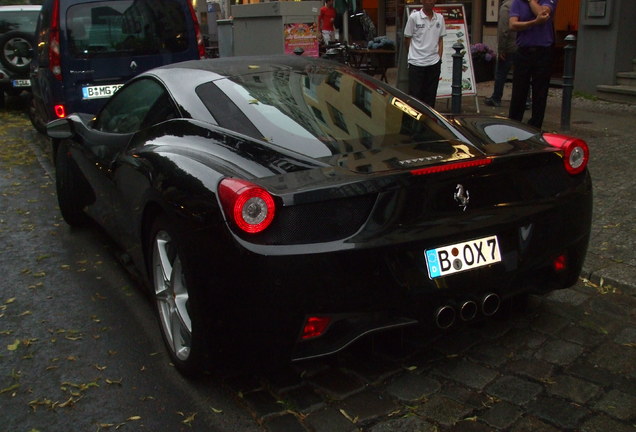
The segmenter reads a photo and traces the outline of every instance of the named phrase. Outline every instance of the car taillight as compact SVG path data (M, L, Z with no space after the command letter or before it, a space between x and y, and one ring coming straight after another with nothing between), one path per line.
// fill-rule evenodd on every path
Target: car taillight
M226 216L242 230L247 233L253 234L261 232L267 228L272 222L274 218L276 209L275 203L273 198L268 191L261 187L244 180L233 178L225 178L220 182L218 190L220 200L223 206Z
M198 48L198 52L200 59L206 58L206 54L203 36L201 32L199 23L197 18L196 13L192 4L191 1L188 1L188 5L190 10L194 27L197 44Z
M62 80L60 47L60 36L59 17L60 5L59 0L55 0L53 4L51 27L49 31L49 68L53 75L58 80Z
M551 145L562 150L563 154L564 165L567 172L573 175L580 173L585 170L589 160L589 148L586 142L581 139L558 134L544 133L543 138Z
M567 259L566 255L559 255L558 257L554 258L552 265L553 265L553 269L557 272L561 272L567 269Z
M436 165L428 167L417 169L412 170L411 173L413 175L424 175L437 173L459 169L482 166L490 164L492 161L492 159L486 158L471 160L451 163L440 165Z
M64 105L60 104L54 106L54 110L55 114L58 118L65 118L66 116L66 111Z
M328 327L331 322L331 318L326 316L313 316L306 319L301 335L301 340L313 339L322 335L325 333Z

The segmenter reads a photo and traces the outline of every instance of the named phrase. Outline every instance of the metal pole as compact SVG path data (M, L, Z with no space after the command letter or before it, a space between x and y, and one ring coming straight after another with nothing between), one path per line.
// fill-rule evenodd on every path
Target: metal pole
M576 39L575 35L570 34L563 39L568 43L564 48L564 69L563 78L562 101L561 124L561 129L565 131L570 131L571 103L573 90L574 72L574 61L575 47L574 43Z
M458 115L461 111L462 99L462 63L463 53L461 52L464 48L463 44L457 42L451 47L456 51L452 55L453 59L452 78L452 82L451 86L452 90L451 95L452 102L451 103L451 112Z

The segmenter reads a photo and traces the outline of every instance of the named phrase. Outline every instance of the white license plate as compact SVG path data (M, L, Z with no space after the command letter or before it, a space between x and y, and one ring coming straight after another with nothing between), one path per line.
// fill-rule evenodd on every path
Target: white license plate
M83 99L89 99L108 98L112 96L117 90L123 86L123 84L113 84L115 85L91 86L87 86L82 88Z
M490 236L461 243L430 249L425 251L425 255L429 276L431 279L477 268L500 262L501 258L497 236Z
M31 85L31 83L29 79L17 79L12 81L12 86L15 87L30 87Z

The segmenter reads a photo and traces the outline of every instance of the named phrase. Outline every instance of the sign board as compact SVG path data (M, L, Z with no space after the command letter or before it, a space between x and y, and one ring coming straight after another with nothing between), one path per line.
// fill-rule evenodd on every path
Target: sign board
M450 98L452 94L452 89L453 55L455 51L452 47L457 42L461 43L465 48L461 51L465 54L462 59L462 95L468 96L477 94L476 84L472 59L470 52L470 43L465 11L463 4L450 4L436 6L434 10L444 16L447 34L443 39L444 45L440 80L437 95L438 98Z
M470 41L469 37L465 11L463 4L444 4L435 6L435 12L439 13L444 17L447 35L442 39L444 44L441 69L440 79L437 92L437 98L450 98L452 95L452 87L453 55L455 51L452 47L457 42L461 43L465 48L461 51L465 54L462 59L462 96L477 96L474 72L470 50ZM405 10L405 15L409 14L421 9L421 5L409 5ZM406 23L408 15L406 15L404 22Z
M583 25L599 25L608 26L611 22L611 17L612 1L608 0L585 0L584 4L580 8L585 11L582 22Z
M304 56L319 57L319 42L317 36L316 27L316 23L293 23L284 25L284 50L285 54L293 54L295 49L302 48L304 52Z

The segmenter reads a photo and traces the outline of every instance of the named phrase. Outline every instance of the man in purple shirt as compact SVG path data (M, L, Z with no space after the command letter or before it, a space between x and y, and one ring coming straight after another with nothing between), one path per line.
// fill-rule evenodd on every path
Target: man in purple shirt
M554 22L553 18L558 0L513 0L510 10L509 25L510 29L517 32L517 53L514 63L513 86L509 114L509 118L521 121L523 117L528 90L532 85L532 114L528 124L538 128L542 127L547 99L552 68L554 37Z

